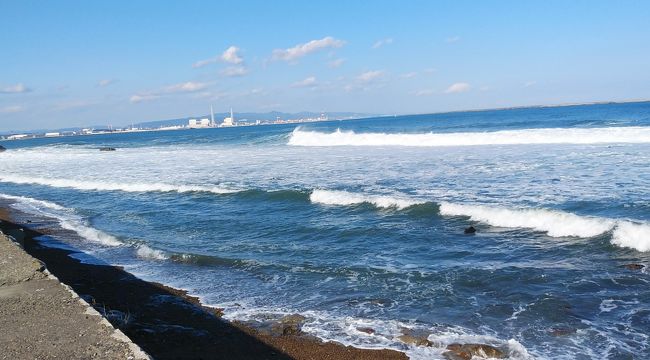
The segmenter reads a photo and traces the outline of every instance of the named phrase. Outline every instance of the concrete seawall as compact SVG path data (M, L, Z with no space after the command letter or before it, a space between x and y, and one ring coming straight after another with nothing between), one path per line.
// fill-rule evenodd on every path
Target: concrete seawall
M15 230L6 235L0 232L0 350L0 359L49 359L53 358L84 359L150 359L150 357L120 331L116 329L94 309L82 299L69 287L50 274L42 263L25 252L20 245L23 240L21 230Z

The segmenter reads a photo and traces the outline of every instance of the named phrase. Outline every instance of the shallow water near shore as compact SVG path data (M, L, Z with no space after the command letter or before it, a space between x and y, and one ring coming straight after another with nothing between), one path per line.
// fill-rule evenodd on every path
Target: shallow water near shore
M617 359L650 357L650 297L648 269L630 270L623 264L650 264L650 102L439 114L316 123L299 127L287 125L88 136L3 142L9 150L0 155L0 191L18 210L55 219L62 228L75 232L83 238L59 239L105 262L118 265L143 278L187 290L207 304L224 307L227 318L254 321L296 312L308 317L303 330L324 339L367 348L392 348L407 352L412 358L439 358L447 345L454 342L481 342L498 346L514 359ZM428 332L432 347L409 346L397 339L407 328ZM471 225L477 229L476 235L465 235L462 230ZM117 148L116 152L98 152L103 145ZM372 327L373 335L358 329Z

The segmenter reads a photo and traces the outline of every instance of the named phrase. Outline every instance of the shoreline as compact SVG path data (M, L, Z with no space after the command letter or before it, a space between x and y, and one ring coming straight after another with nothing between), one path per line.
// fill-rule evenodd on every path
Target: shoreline
M261 358L269 359L408 359L405 353L387 349L363 349L332 342L326 342L301 331L302 316L298 314L289 315L261 329L238 321L229 321L221 318L222 310L202 304L199 298L188 294L185 290L176 289L157 282L148 282L138 278L119 267L108 265L87 264L70 256L75 251L41 245L36 238L50 233L47 228L35 229L15 220L16 215L31 217L14 209L6 204L0 204L0 229L4 232L20 229L25 233L24 246L25 252L43 262L49 271L63 283L69 286L108 320L155 359L193 358L200 359L214 358L243 359Z

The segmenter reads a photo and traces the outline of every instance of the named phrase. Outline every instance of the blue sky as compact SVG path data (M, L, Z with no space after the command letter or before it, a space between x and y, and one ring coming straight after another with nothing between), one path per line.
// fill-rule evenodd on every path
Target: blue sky
M650 99L650 1L374 1L370 2L300 1L18 1L0 0L0 131L102 124L122 125L137 122L205 114L211 105L221 113L232 107L237 111L347 111L386 114L401 114L539 104Z

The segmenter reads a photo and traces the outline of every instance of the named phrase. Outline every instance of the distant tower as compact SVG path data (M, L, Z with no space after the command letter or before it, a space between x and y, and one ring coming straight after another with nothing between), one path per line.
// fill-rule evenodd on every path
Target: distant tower
M216 126L214 118L214 114L212 105L210 106L211 110L211 126L214 127Z
M221 126L235 126L234 119L232 108L231 107L230 113L230 117L228 117L224 118L224 120Z

